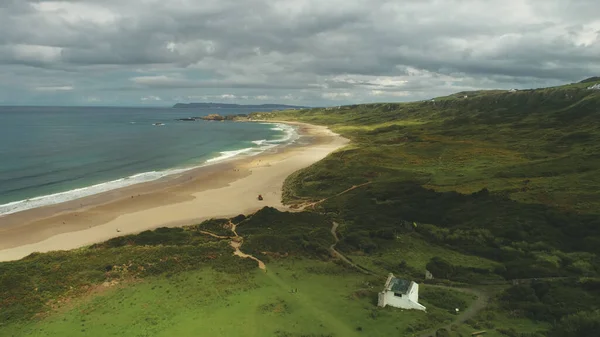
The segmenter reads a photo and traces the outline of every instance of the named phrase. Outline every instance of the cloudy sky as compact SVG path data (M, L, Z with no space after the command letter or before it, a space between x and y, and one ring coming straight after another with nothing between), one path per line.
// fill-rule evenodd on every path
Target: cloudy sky
M65 105L170 105L176 102L196 102L279 103L313 105L336 105L350 103L417 100L464 90L484 88L522 88L548 86L577 81L600 73L600 0L392 0L71 0L59 1L37 0L0 0L0 104Z

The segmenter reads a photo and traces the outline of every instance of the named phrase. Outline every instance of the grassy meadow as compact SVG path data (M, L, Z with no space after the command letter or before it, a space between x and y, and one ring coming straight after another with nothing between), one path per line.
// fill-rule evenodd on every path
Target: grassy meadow
M404 311L388 308L382 309L376 307L376 293L380 287L381 280L330 262L300 259L292 259L269 264L268 273L257 269L240 274L222 272L207 268L183 272L167 277L151 277L141 280L132 280L108 286L99 285L93 290L48 313L45 318L26 323L22 322L0 328L2 336L240 336L385 336L409 333L451 321L453 317L446 302L439 300L439 296L450 295L453 302L465 307L474 299L470 296L442 289L429 301L424 298L423 303L428 306L428 312Z

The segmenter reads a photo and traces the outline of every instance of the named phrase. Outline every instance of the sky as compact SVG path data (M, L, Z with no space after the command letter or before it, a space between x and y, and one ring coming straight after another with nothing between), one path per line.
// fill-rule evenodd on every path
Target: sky
M169 106L177 102L221 102L247 104L278 103L317 106L331 106L355 103L415 101L466 90L546 87L574 82L600 74L600 0L392 0L71 0L59 1L37 0L0 0L0 105L80 105Z

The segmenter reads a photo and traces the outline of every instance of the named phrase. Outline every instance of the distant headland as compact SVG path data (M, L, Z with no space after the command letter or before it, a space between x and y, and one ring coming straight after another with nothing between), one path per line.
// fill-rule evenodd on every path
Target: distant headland
M248 108L256 109L275 110L298 109L308 108L304 106L299 106L279 104L272 104L250 105L245 105L226 103L178 103L173 106L173 108L193 108L197 109L220 108L235 108L239 109Z

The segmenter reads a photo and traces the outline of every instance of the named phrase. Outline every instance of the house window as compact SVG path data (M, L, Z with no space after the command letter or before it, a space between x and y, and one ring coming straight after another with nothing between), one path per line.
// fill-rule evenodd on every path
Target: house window
M394 296L398 297L402 297L402 294L400 293L394 293Z

